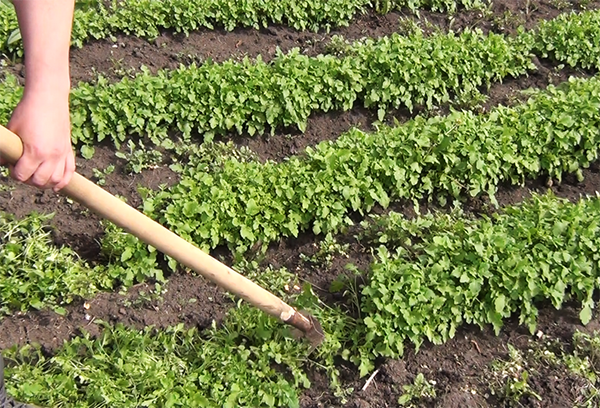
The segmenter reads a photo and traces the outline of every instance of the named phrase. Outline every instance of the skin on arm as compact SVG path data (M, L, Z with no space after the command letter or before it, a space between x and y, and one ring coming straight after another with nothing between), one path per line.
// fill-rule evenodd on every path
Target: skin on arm
M71 129L69 107L70 79L69 55L74 6L74 0L13 0L23 40L25 59L25 85L23 97L14 111L7 127L21 138L24 148L23 155L11 170L11 176L19 181L41 188L53 188L56 192L67 185L75 170L75 162L71 142Z

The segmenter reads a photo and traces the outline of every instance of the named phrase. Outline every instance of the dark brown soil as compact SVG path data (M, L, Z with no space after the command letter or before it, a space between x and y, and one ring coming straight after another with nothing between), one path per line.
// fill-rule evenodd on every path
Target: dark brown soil
M51 352L62 345L63 341L78 335L84 330L93 335L100 334L101 327L94 322L98 319L111 323L119 322L140 329L147 326L168 327L181 323L202 328L210 326L213 321L221 321L227 310L233 306L233 302L217 287L204 279L181 273L172 275L167 284L158 293L155 286L146 283L133 286L126 294L112 293L102 293L87 302L80 302L67 308L69 313L64 317L52 312L44 311L34 313L18 314L3 319L0 323L0 349L31 343L40 343L46 352Z
M103 229L100 224L100 219L77 203L67 199L63 196L55 194L51 190L42 191L26 185L21 185L10 179L0 175L0 185L6 186L5 191L0 191L0 211L8 212L20 217L34 211L40 213L55 213L51 224L55 227L54 232L55 241L59 245L67 245L79 253L82 258L89 260L97 260L100 248L99 243ZM107 183L102 187L112 194L125 198L128 204L137 208L142 202L137 190L138 186L154 189L158 189L160 185L171 185L177 183L177 175L164 166L151 170L146 170L139 174L127 175L124 169L126 163L121 159L116 158L113 151L105 147L98 146L94 156L91 160L77 159L77 171L86 178L96 181L93 170L105 170L110 164L115 165L115 171L105 177Z
M543 396L543 402L532 400L521 405L505 404L490 392L490 378L484 376L493 360L507 360L509 344L524 352L536 344L540 345L550 339L558 340L563 344L569 344L575 330L590 332L599 328L599 322L597 318L586 327L579 325L577 308L569 306L559 311L548 308L540 311L538 329L542 337L532 334L514 322L509 322L497 337L491 329L481 330L477 327L463 327L452 340L441 346L426 344L417 352L410 348L402 359L385 361L378 367L374 379L363 392L368 377L359 379L353 370L347 370L347 386L355 389L346 405L342 405L334 399L325 387L326 380L316 376L316 385L304 394L301 406L307 408L336 407L360 408L375 407L398 407L398 399L402 393L402 386L413 382L417 374L422 373L429 380L435 381L437 398L433 401L422 401L418 407L467 408L515 406L536 407L572 407L579 396L578 379L560 369L548 370L542 374L532 375L530 382L534 391Z
M309 117L306 130L302 133L297 130L276 131L274 136L262 136L235 138L235 142L241 146L246 146L256 153L261 160L281 161L290 156L302 154L305 148L326 140L334 140L341 134L355 127L365 131L373 131L371 124L377 120L377 113L361 107L356 107L350 111L342 112L314 113ZM537 70L525 77L505 79L502 83L493 83L489 90L482 88L482 92L487 98L481 106L471 108L484 113L499 105L511 106L526 99L521 91L534 88L543 89L551 84L556 85L567 80L570 76L583 77L590 77L596 73L591 70L574 69L566 67L558 68L557 64L547 60L534 59ZM441 115L449 113L449 106L438 107L433 112L428 112L422 107L417 106L412 113L405 110L391 110L383 121L389 125L396 123L403 123L417 115Z
M71 53L71 75L73 83L93 81L99 73L112 80L118 80L124 76L136 74L143 65L154 72L160 69L175 69L181 64L201 63L209 59L219 62L229 59L254 58L260 55L263 60L270 61L276 54L277 47L285 52L298 47L307 55L313 56L327 52L327 46L334 35L339 35L350 41L367 37L376 38L403 31L404 24L399 20L404 19L415 20L424 30L460 31L466 28L478 28L485 32L514 34L519 25L531 30L542 20L551 19L562 13L573 10L592 9L600 7L600 1L592 1L583 9L576 0L543 0L529 1L504 0L492 2L489 11L470 11L460 10L454 15L423 10L418 16L408 10L396 11L383 15L372 12L357 16L350 26L334 28L329 32L301 32L285 26L275 25L258 30L250 28L238 28L230 32L220 28L213 30L204 29L193 32L188 36L165 30L158 38L151 41L118 33L114 38L90 41L81 49L73 49ZM9 66L5 69L23 79L24 73L22 64L18 62L13 64L8 61Z
M233 32L201 30L186 37L167 32L152 42L121 35L115 41L105 40L91 42L80 50L73 50L71 62L73 81L91 81L99 72L113 80L135 73L142 64L154 70L213 59L220 62L228 58L261 55L267 60L273 57L277 46L284 51L300 46L309 56L322 53L333 34L341 34L349 40L386 35L402 29L398 21L401 16L415 17L405 11L381 16L372 13L358 18L349 27L337 29L329 33L300 33L285 27L276 26L261 30L238 29ZM153 284L142 284L128 290L126 294L104 293L69 306L65 317L46 311L20 313L0 320L0 348L39 342L48 353L83 330L98 334L97 319L114 323L119 322L139 328L150 325L162 328L178 323L205 328L214 320L219 322L233 303L222 291L204 279L179 272L169 275L165 293L156 296ZM492 360L507 357L507 343L526 350L529 340L540 340L515 322L508 322L498 337L488 328L463 327L453 340L442 346L425 345L417 354L409 347L404 359L383 361L369 386L362 392L366 378L360 378L353 367L340 366L345 387L354 388L345 407L395 407L404 386L419 373L436 382L437 399L419 406L438 407L490 407L507 406L489 393L490 380L482 375ZM102 232L99 218L62 197L17 184L0 176L0 185L11 187L11 191L0 191L0 210L22 216L32 211L54 212L55 242L72 248L90 262L100 262L99 242ZM335 257L330 264L314 264L302 260L300 255L314 256L321 237L307 234L272 245L262 263L288 269L312 284L327 302L350 302L328 292L329 286L350 262L365 271L371 261L370 249L361 246L354 238L355 228L337 238L350 246L345 254ZM531 29L540 19L547 19L578 7L574 1L541 0L537 1L498 0L493 2L490 14L461 11L452 18L445 14L422 12L418 21L427 29L426 21L443 30L479 27L486 31L513 33L520 23ZM349 112L318 114L311 116L306 133L280 132L270 138L239 138L239 144L248 146L263 159L281 160L323 140L332 140L353 126L369 130L375 117L371 111L357 108ZM177 182L177 176L165 166L136 175L125 175L123 160L117 159L110 147L97 147L93 160L78 159L78 172L93 179L93 169L104 169L111 164L116 164L115 172L107 176L105 188L112 193L125 197L132 206L140 206L141 200L136 190L138 185L154 189ZM586 76L593 73L574 70L557 70L551 61L536 61L538 71L528 76L495 84L486 94L490 97L481 109L487 110L496 105L514 103L520 90L562 82L570 75ZM543 191L549 186L559 196L577 200L583 195L594 195L600 183L599 164L584 171L585 179L581 184L570 176L560 184L543 179L529 181L525 187L503 187L497 196L501 205L519 203L534 191ZM559 369L532 376L533 389L545 398L543 404L534 400L522 401L525 407L572 407L578 389L573 378ZM579 329L589 331L600 328L598 316L585 328L579 324L577 305L568 305L560 312L548 307L541 308L538 329L546 336L568 344L574 331ZM302 397L302 408L343 406L332 394L326 377L316 371L310 373L313 385ZM475 212L484 211L484 200L470 200L470 209ZM393 208L411 216L410 205L395 202ZM411 115L395 111L389 119L407 120ZM18 74L23 68L15 64L8 69ZM225 260L230 261L226 251L219 249ZM600 2L594 1L589 7L597 7Z

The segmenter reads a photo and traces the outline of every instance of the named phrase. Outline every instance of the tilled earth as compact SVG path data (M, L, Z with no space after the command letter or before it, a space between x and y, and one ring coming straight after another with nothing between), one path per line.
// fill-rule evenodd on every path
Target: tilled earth
M491 14L461 11L453 17L441 13L421 12L418 18L409 13L370 14L357 17L350 26L325 33L299 32L277 25L265 29L199 30L188 37L165 32L153 42L118 34L113 40L95 41L71 52L72 83L93 80L99 73L113 81L135 73L143 64L152 70L176 68L180 64L261 55L266 61L274 57L277 46L285 52L299 46L308 56L324 52L332 35L339 34L350 40L387 35L401 30L400 18L415 18L426 28L426 21L443 30L478 27L485 31L513 33L520 24L530 29L541 19L548 19L577 8L578 2L499 0L493 2ZM498 337L490 328L463 327L452 341L440 346L424 345L417 354L409 346L403 359L382 361L372 381L363 391L367 378L360 378L355 367L341 366L345 386L354 389L344 407L395 407L404 385L412 382L419 372L436 382L437 399L422 403L432 407L488 407L505 406L490 393L490 378L485 375L492 361L507 358L509 344L524 351L533 342L554 339L568 346L576 329L592 333L600 324L597 315L586 328L579 323L577 305L569 304L557 312L550 306L540 306L538 331L543 335L533 336L515 321L509 321ZM65 317L45 310L18 314L0 320L0 348L39 342L48 354L84 329L93 334L99 332L95 319L138 327L153 325L159 328L182 322L190 326L207 327L213 320L220 321L232 303L221 290L202 278L179 272L169 276L166 292L159 298L148 296L154 285L140 283L125 294L103 293L89 299L85 309L83 300L68 307ZM61 197L20 185L0 176L0 183L10 188L0 190L0 210L22 216L34 211L45 213L53 212L54 239L57 245L68 245L89 263L102 262L99 242L102 235L99 219ZM253 150L262 159L281 160L323 140L331 140L354 126L368 130L376 117L375 112L358 107L348 112L321 113L311 116L305 133L287 129L269 137L234 137L234 141ZM351 262L366 271L372 256L349 236L338 237L339 241L349 243L348 257L335 258L329 268L317 268L301 260L300 254L313 255L320 237L303 233L298 239L286 239L270 247L262 264L286 268L312 284L328 300L328 286ZM92 179L94 169L104 169L112 163L117 169L106 177L106 190L127 198L130 205L137 206L142 202L136 190L138 185L153 189L177 182L177 175L164 166L135 175L126 174L124 161L115 157L113 148L100 145L91 161L78 158L78 172ZM543 397L541 402L534 398L520 400L523 407L571 407L578 396L577 379L560 368L550 369L529 379L535 392ZM595 72L558 68L550 61L535 61L538 71L526 77L509 80L491 87L486 107L510 103L519 90L565 81L570 75L589 76ZM599 165L584 170L585 180L580 183L572 176L550 187L556 195L574 200L586 195L595 195L600 185ZM311 375L312 386L301 398L302 408L342 406L330 391L327 378L314 371ZM519 203L534 191L544 192L551 183L541 179L529 181L525 187L503 187L497 197L501 205ZM410 205L399 202L392 208L411 216ZM11 63L6 70L20 76L24 68L18 63ZM227 262L231 261L226 250L220 247L213 255ZM411 118L406 112L395 112L388 118L402 121ZM483 204L481 200L473 200L467 206L477 213ZM587 7L598 7L600 3L596 0Z

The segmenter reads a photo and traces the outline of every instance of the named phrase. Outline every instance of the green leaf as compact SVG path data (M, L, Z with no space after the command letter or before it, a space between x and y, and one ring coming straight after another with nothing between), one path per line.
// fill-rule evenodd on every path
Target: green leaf
M254 199L249 199L247 203L247 207L246 210L248 215L252 216L258 214L260 211L260 209Z
M506 300L505 296L503 294L499 294L495 300L494 305L495 311L500 314L503 314L504 310L505 310L506 304L505 305Z
M122 253L120 258L121 262L124 262L132 258L132 248L130 247L126 247Z
M93 146L87 145L82 145L80 149L80 151L82 155L82 157L88 160L92 159L94 155L95 151L95 149Z
M246 225L242 225L240 232L242 237L247 240L253 242L255 241L255 236L251 228L250 228Z
M67 310L65 308L61 307L55 307L54 310L54 312L62 316L65 316L67 314Z
M580 319L583 325L587 325L591 320L592 316L592 311L591 306L588 305L584 306L580 312Z
M6 41L7 46L8 45L12 45L20 41L22 38L21 33L19 28L13 30Z

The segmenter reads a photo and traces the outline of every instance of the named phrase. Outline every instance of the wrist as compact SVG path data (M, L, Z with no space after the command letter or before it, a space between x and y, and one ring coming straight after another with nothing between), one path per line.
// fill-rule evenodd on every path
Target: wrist
M45 74L41 76L26 76L23 97L26 98L32 98L46 100L53 100L57 103L68 101L71 87L69 75L55 75Z

